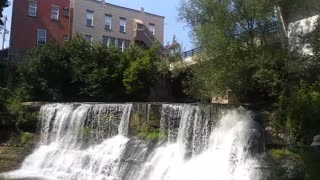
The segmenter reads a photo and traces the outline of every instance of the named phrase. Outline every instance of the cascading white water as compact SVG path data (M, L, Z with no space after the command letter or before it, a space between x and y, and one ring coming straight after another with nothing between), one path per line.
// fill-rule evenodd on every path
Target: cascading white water
M12 172L6 174L6 176L11 178L34 177L48 179L81 179L85 180L90 179L117 179L117 173L125 146L129 139L124 136L128 134L128 125L132 104L98 104L94 105L88 104L50 104L42 107L40 112L41 128L41 141L38 148L29 156L25 159L20 170Z
M242 108L225 110L219 107L213 108L207 108L196 105L180 104L162 104L160 124L160 132L166 134L167 138L166 142L154 147L154 143L149 144L134 137L128 139L130 113L133 109L131 104L50 104L42 107L40 112L41 128L41 140L37 149L24 161L20 170L5 173L4 176L12 179L19 178L61 179L71 180L75 179L84 180L98 179L109 180L211 180L254 180L259 179L258 160L251 152L252 140L255 136L255 124L250 113ZM146 114L146 121L150 120L150 104L136 106L138 110Z
M156 149L147 162L140 175L140 180L192 180L196 179L207 180L254 180L259 179L259 164L256 158L251 155L250 151L250 143L252 136L252 131L254 124L250 113L241 108L236 110L227 110L218 121L214 128L210 129L210 119L201 112L198 106L185 105L182 111L181 120L177 139L175 143L169 142L165 145ZM206 139L207 135L211 132L210 138ZM177 107L173 107L174 112ZM200 149L204 149L201 153ZM185 156L189 154L189 158Z

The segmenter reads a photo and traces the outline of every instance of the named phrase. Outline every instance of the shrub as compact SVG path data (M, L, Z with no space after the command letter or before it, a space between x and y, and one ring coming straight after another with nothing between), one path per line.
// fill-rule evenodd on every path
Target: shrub
M6 104L9 98L12 98L14 95L10 90L6 88L1 88L0 86L0 111L5 111L6 109Z
M304 83L300 83L299 87L295 88L294 92L290 95L288 99L287 116L287 121L286 125L292 137L295 142L299 141L308 144L310 144L314 136L320 133L320 108L319 110L320 104L320 80L310 85Z
M287 149L271 149L266 153L271 157L270 166L269 164L270 170L270 175L268 179L303 179L303 178L305 174L305 166L304 162L303 157L299 152L295 152Z
M20 141L20 143L23 145L27 144L33 137L33 134L32 133L24 132L21 134Z

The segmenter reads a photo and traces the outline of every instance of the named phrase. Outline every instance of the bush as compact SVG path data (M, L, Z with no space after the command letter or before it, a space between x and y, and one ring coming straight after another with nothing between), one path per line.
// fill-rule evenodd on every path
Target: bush
M6 105L7 101L15 95L10 91L10 90L6 88L1 88L0 86L0 111L5 111L7 110Z
M15 120L13 124L20 130L32 132L35 132L37 127L38 119L38 112L32 112L27 110L22 104L24 102L24 98L20 98L23 97L25 93L21 89L17 89L14 95L12 92L11 95L6 99L5 104L5 110L13 117L11 118Z
M267 178L271 180L276 179L303 179L305 175L305 165L303 157L299 152L295 152L287 149L269 149L267 153L271 158L269 163L270 171L270 176Z
M28 96L27 100L56 101L113 101L144 100L148 97L150 88L161 80L160 76L163 74L163 68L158 68L162 59L159 54L159 48L155 46L148 50L133 46L122 52L116 47L106 47L100 44L91 44L81 37L77 37L69 41L65 46L61 46L54 44L49 44L37 47L31 50L28 56L28 63L18 67L18 78L19 88L24 90Z
M300 83L299 87L295 88L291 95L290 95L288 99L287 116L287 121L286 125L295 143L296 141L300 142L310 144L314 136L320 133L320 108L319 110L320 104L320 80L310 85L304 83Z
M33 137L33 134L32 133L24 132L21 134L20 141L20 143L23 145L27 144Z

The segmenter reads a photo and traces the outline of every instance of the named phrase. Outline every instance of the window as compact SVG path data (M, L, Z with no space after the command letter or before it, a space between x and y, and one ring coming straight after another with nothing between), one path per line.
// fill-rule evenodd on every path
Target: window
M118 39L117 44L120 50L121 49L122 49L123 40L122 39Z
M110 15L106 15L105 18L105 29L107 30L111 30L111 28L112 16Z
M47 36L47 31L42 29L38 29L37 32L37 44L41 45L46 44Z
M93 41L93 37L90 35L85 35L85 39L89 42L92 42Z
M37 3L33 1L29 1L28 14L30 16L36 16L37 8Z
M120 18L120 32L125 33L126 31L126 19L124 18Z
M121 48L122 53L124 51L125 47L125 43L126 41L122 39L118 39L117 44L119 48L120 50Z
M149 31L153 33L151 34L155 34L155 24L151 23L149 25Z
M109 42L110 40L109 45L114 46L115 46L116 42L116 38L112 37L110 37L110 38Z
M69 8L68 7L64 7L63 10L63 16L69 16Z
M110 37L108 36L103 36L102 42L104 46L109 46L110 44Z
M63 39L65 42L69 40L69 39L68 35L64 35L63 38Z
M89 26L93 26L93 16L94 16L92 11L87 11L87 18L86 25Z
M57 21L59 17L59 7L57 6L52 6L51 11L51 18L52 20L56 20Z

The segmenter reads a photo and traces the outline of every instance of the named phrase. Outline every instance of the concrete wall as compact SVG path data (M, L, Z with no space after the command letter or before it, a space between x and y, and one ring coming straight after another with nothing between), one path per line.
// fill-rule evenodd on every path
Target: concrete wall
M78 33L84 35L89 35L93 36L93 42L102 42L102 36L110 36L127 40L132 40L133 36L134 24L134 19L139 19L143 21L146 26L147 26L151 23L155 24L155 35L158 40L163 44L164 32L164 17L152 14L110 4L106 3L102 0L103 1L89 0L73 0L72 4L73 12L73 35ZM86 24L86 18L87 10L94 11L94 23L93 27L88 27ZM112 30L105 30L105 14L112 15ZM120 27L120 17L126 18L126 32L122 33L119 31Z

